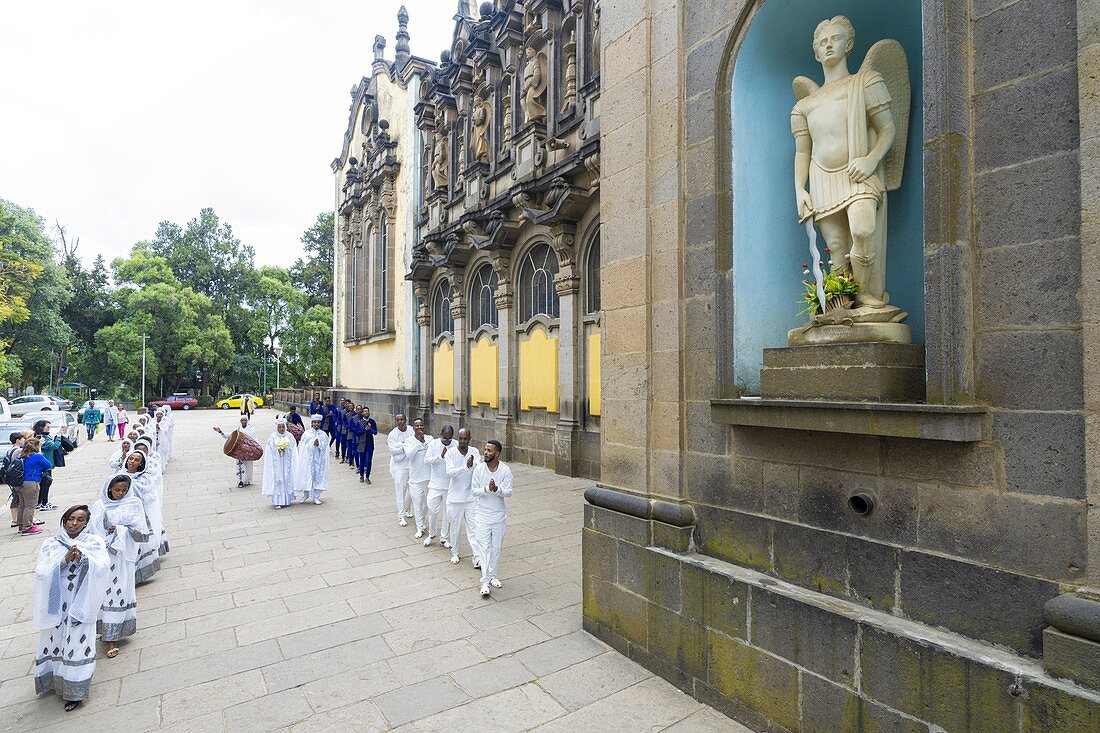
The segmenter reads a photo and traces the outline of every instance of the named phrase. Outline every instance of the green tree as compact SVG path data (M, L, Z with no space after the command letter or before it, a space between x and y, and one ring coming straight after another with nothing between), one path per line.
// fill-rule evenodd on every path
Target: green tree
M334 214L330 211L318 214L315 223L302 234L301 242L307 256L296 260L290 269L292 281L296 286L306 293L309 307L320 305L331 308L333 304L334 242Z
M292 316L290 327L284 335L282 341L283 349L283 363L297 380L299 384L308 385L330 384L332 368L332 309L324 306L316 305L301 313Z
M228 372L230 362L235 352L232 336L221 315L211 311L198 316L195 337L183 347L180 357L200 372L200 394L208 397L211 378L216 379Z
M136 313L98 330L94 337L96 359L104 365L112 378L132 389L135 393L140 394L142 367L142 334L152 331L152 319L148 314ZM148 384L155 384L160 376L160 367L156 352L149 350L146 355L146 376Z
M185 227L166 221L159 225L154 241L149 243L149 251L164 258L177 279L185 286L206 296L225 314L232 305L240 303L246 290L254 260L254 248L241 243L228 223L222 223L212 208L204 208L196 219L189 221Z

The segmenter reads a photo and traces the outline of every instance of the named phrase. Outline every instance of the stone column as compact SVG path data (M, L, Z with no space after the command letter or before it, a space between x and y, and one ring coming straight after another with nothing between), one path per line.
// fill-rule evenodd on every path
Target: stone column
M554 227L554 241L561 265L554 283L559 299L558 362L558 406L559 412L555 438L555 469L557 474L572 476L577 475L577 463L579 459L580 417L578 413L580 405L580 366L578 342L579 325L578 304L579 278L574 256L573 226Z
M497 271L498 283L494 300L498 315L498 402L497 416L498 432L496 438L504 444L506 460L510 458L513 427L518 407L517 398L515 366L516 341L514 323L513 297L507 259L494 260L494 266Z
M419 384L419 395L418 416L428 421L432 411L433 392L432 383L432 359L433 355L431 339L431 320L428 302L426 283L416 283L415 290L419 306L416 320L419 327L420 345Z
M453 288L452 292L451 313L453 321L454 347L454 399L453 412L457 429L462 426L468 407L469 395L467 374L469 370L469 345L466 332L466 306L461 278L455 278L451 280Z

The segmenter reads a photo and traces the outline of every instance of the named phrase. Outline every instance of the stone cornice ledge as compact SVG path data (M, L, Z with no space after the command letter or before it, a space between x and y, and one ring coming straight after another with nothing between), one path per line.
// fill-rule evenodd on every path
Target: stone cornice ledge
M950 405L744 398L715 399L710 402L713 422L739 426L762 427L957 442L977 442L985 439L986 407L979 405Z

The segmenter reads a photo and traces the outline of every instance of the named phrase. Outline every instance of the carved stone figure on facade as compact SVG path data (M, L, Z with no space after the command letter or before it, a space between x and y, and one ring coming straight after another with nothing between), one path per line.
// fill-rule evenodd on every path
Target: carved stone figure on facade
M507 145L511 143L512 129L512 87L510 79L502 86L502 93L501 100L503 107L502 132L501 139L502 145Z
M838 314L823 313L815 323L897 323L907 315L890 305L886 285L887 191L900 187L905 154L910 94L907 59L898 41L887 39L872 45L860 70L853 75L848 69L848 58L854 45L855 31L848 18L837 16L821 22L814 31L813 49L824 70L824 84L820 86L806 77L797 77L792 84L797 101L791 113L791 127L795 142L795 198L800 222L814 221L828 244L833 273L851 275L858 284L854 307Z
M592 48L591 55L592 66L594 74L599 74L601 65L601 13L599 0L596 0L593 10Z
M437 130L434 137L433 153L432 176L434 184L436 189L447 189L449 178L449 160L447 136L443 131Z
M525 54L526 60L523 71L523 93L521 101L527 122L545 119L546 115L545 96L547 85L547 62L545 54L539 53L532 47L527 47Z
M474 137L473 156L477 163L489 163L489 128L491 116L491 111L488 101L476 95L473 100L473 110L471 119Z

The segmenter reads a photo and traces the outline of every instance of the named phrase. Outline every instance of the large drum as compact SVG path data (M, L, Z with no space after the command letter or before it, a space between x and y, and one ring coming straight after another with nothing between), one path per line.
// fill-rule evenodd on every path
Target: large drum
M258 442L248 435L238 430L234 430L225 443L223 450L226 455L232 458L243 461L252 461L259 460L263 455L263 448Z
M303 427L296 424L291 423L287 422L287 427L290 433L294 436L296 443L299 443L304 433Z

